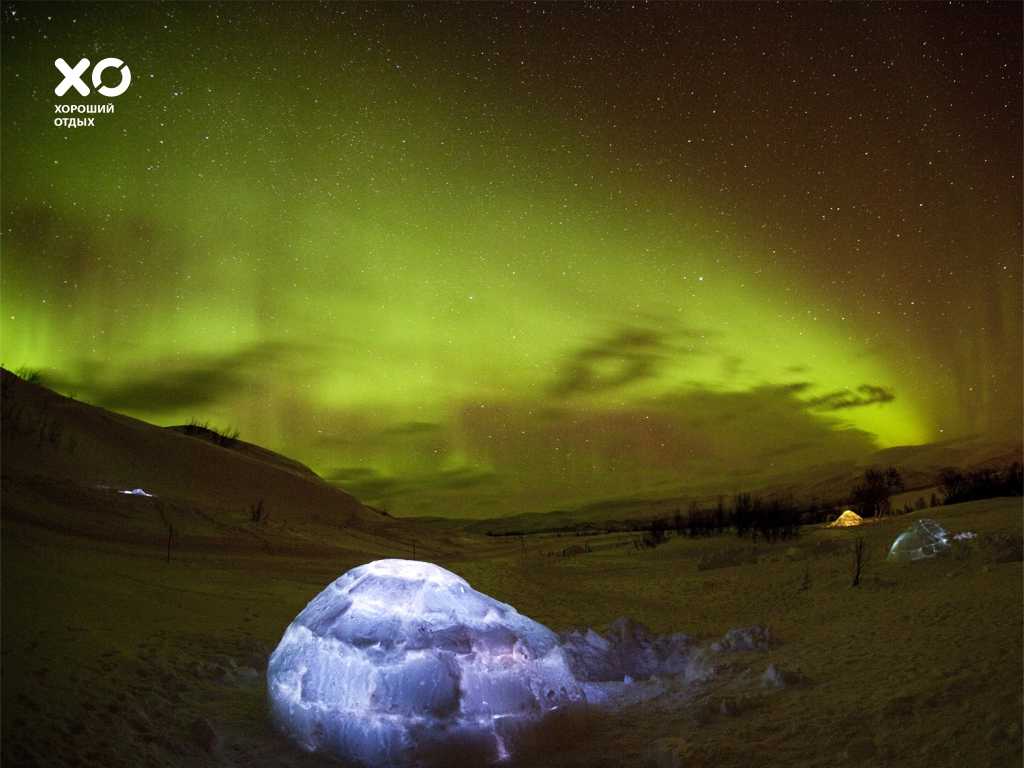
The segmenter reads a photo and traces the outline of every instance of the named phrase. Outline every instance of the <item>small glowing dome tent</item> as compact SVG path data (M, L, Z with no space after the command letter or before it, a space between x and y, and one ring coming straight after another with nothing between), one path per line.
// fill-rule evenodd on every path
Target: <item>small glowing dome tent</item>
M848 527L859 526L864 522L862 517L852 510L848 509L838 516L836 520L829 524L828 527Z
M272 716L276 724L306 750L327 752L350 762L370 766L486 764L509 757L524 734L550 712L585 699L556 635L544 626L518 613L515 609L471 588L464 579L432 563L392 559L376 561L350 570L316 596L288 627L268 663L267 680Z
M912 561L932 557L949 549L950 545L948 532L933 519L920 519L896 538L890 548L887 559L895 561Z

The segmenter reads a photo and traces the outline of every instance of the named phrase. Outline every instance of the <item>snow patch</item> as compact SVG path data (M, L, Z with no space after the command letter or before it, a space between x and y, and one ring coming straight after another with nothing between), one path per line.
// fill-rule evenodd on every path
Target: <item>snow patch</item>
M699 655L694 639L684 634L655 636L642 624L623 616L613 622L604 636L592 629L571 631L563 634L560 639L570 667L577 679L584 682L600 682L644 680L653 676L699 675L694 664Z
M758 651L766 649L773 640L770 632L766 627L757 625L745 628L735 628L730 630L718 641L711 645L711 650L717 653L726 652Z
M135 488L128 490L120 490L119 493L127 495L147 497L154 497L155 495L146 491L141 488Z

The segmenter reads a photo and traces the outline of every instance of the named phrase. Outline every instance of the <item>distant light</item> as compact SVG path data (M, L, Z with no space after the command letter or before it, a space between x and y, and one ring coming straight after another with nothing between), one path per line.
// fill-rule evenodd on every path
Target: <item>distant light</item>
M128 495L150 497L154 497L154 494L149 493L141 488L136 488L129 490L123 490L119 491L119 493Z

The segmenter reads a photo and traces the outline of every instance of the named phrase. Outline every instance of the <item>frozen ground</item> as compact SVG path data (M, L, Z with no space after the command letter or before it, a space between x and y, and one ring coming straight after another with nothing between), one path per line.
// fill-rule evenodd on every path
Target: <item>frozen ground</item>
M807 531L796 543L752 546L729 536L704 540L672 540L655 550L608 546L614 539L591 540L593 552L570 557L554 556L572 539L528 538L525 543L451 537L419 547L480 590L564 635L588 627L629 639L615 619L630 616L659 636L682 632L706 653L708 675L604 683L619 706L555 717L512 763L525 766L922 766L1015 766L1021 764L1022 594L1020 499L1002 499L926 511L952 533L969 530L979 534L941 558L907 564L886 562L887 548L913 515L858 529ZM332 548L319 541L302 551L300 528L277 555L252 537L221 532L215 543L197 535L190 550L189 525L202 532L203 518L181 519L182 539L168 564L157 527L145 534L153 499L122 496L110 507L89 507L70 485L50 496L7 479L3 521L3 764L7 766L323 766L336 764L300 751L270 727L263 664L289 623L324 586L355 565L385 556L409 556L408 545L355 532ZM120 544L96 535L76 515L118 515L137 534ZM754 649L722 640L730 628L768 626L773 640ZM849 544L864 535L870 555L861 587L851 590Z

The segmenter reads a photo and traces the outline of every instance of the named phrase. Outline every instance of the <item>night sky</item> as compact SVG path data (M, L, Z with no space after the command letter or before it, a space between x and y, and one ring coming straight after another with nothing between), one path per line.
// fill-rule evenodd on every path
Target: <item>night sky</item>
M494 515L715 483L741 490L746 482L822 462L864 457L879 448L959 438L1019 439L1021 420L1021 4L1006 4L228 5L3 4L2 363L41 370L45 381L68 395L161 424L209 421L300 460L363 498L400 514ZM124 96L57 96L54 60L110 57L124 59L134 79ZM54 104L115 104L92 128L54 127Z

